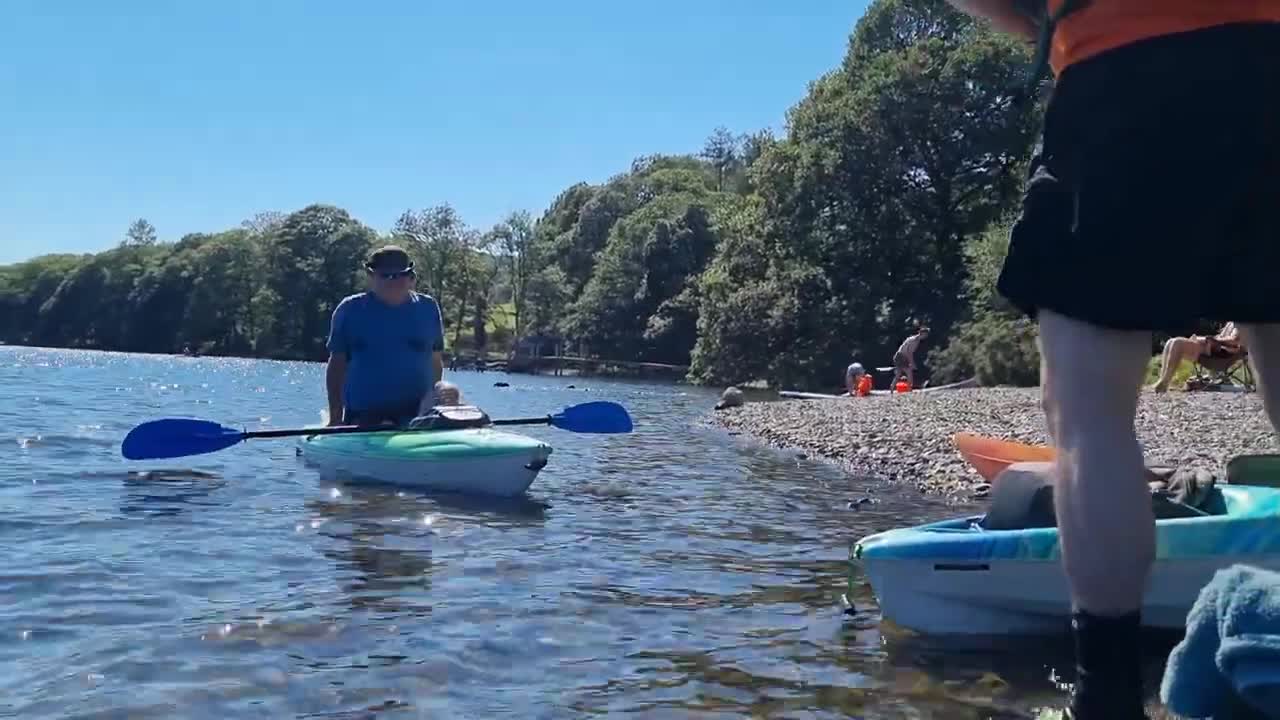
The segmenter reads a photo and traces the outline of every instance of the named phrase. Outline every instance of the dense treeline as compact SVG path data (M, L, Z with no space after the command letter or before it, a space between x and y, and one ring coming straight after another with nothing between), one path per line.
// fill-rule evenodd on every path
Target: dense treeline
M883 365L917 323L932 327L930 364L936 381L977 372L990 381L1035 382L1034 330L989 291L1005 247L1002 224L1017 197L1041 107L1012 101L1029 59L1025 48L933 0L878 0L856 25L843 63L813 83L807 96L789 111L786 137L716 130L697 155L644 157L606 183L569 186L539 218L518 212L488 231L469 227L448 204L406 213L382 234L337 208L317 204L289 214L263 214L234 229L161 243L145 220L135 223L119 247L90 256L51 255L0 269L0 338L8 342L162 352L180 351L321 359L329 314L339 298L361 287L360 262L371 247L388 241L408 246L418 261L420 286L442 300L451 347L507 347L514 336L551 335L595 356L690 365L690 379L715 384L765 379L774 384L831 386L854 354L867 365Z

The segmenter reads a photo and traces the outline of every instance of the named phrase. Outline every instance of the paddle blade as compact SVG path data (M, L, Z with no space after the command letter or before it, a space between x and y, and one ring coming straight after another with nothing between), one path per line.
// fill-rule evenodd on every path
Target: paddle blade
M236 430L222 426L215 422L191 419L172 418L151 421L137 426L129 432L122 443L121 450L123 456L129 460L172 458L215 452L236 444L243 439L243 434Z
M567 407L561 413L551 416L550 424L556 427L578 433L629 433L633 427L632 420L624 407L616 403L605 401L595 401Z

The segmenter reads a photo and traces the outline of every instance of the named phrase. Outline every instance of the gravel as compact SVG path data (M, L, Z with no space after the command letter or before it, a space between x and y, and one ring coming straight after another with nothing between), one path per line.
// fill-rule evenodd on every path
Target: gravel
M1031 443L1048 442L1038 388L977 388L840 399L754 402L713 412L713 421L726 428L755 437L775 447L793 449L835 460L853 475L913 484L919 491L967 500L982 496L990 488L961 458L950 441L953 433L967 431ZM1227 460L1242 453L1280 452L1280 447L1263 410L1260 396L1255 393L1173 391L1161 394L1141 393L1136 426L1149 465L1203 468L1223 476Z

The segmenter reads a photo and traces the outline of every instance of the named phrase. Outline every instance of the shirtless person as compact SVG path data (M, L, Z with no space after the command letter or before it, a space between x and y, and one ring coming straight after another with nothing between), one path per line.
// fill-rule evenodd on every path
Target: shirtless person
M920 327L916 334L905 339L893 356L894 379L905 377L909 388L914 388L914 371L916 367L914 359L915 353L921 341L927 338L929 333L929 327Z

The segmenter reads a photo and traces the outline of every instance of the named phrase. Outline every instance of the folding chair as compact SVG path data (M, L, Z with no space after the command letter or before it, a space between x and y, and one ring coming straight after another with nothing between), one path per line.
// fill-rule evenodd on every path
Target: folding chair
M1214 389L1229 383L1237 385L1249 392L1255 391L1256 387L1251 367L1248 361L1248 351L1242 346L1224 345L1209 339L1209 352L1200 355L1195 361L1194 374L1187 382L1187 390Z

